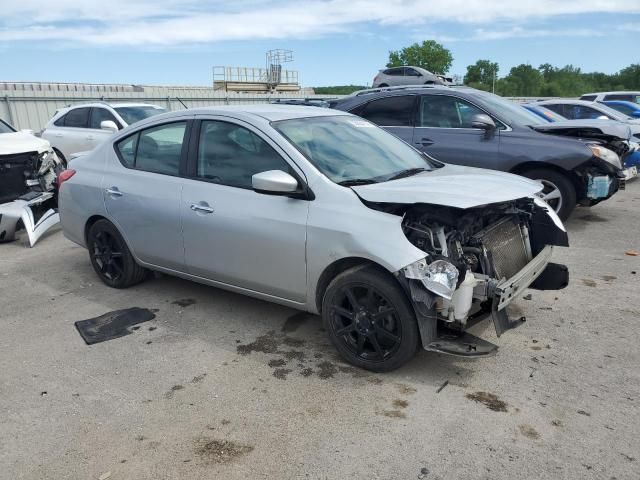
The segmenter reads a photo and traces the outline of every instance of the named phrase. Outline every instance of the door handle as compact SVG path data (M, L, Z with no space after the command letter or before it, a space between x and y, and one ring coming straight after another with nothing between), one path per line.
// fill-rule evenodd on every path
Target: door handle
M414 143L417 145L428 146L429 146L433 144L434 142L433 140L426 138L422 138L422 139Z
M63 136L63 134L61 133L56 133L58 134L53 135L58 138L62 138Z
M116 187L110 187L105 190L106 193L114 197L120 197L124 194Z
M92 135L90 135L85 138L88 140L93 140L96 138Z
M190 205L190 209L195 212L210 214L210 213L214 213L214 209L203 202L196 204L195 203Z

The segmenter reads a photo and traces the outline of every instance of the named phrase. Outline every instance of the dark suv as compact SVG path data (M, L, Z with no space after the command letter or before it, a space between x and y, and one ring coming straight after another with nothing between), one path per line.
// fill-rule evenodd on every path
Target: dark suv
M610 126L610 130L569 122L550 124L517 104L493 94L465 87L427 86L414 86L365 90L331 103L331 107L358 115L386 129L422 151L444 162L511 172L540 181L544 187L542 196L564 220L568 217L577 203L590 206L610 197L618 190L622 181L621 158L629 152L628 133L612 135L611 131L619 126Z

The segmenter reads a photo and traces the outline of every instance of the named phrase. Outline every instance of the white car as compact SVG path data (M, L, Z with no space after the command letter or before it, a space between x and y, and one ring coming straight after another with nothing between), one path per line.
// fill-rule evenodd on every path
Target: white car
M20 220L28 235L31 247L47 229L59 222L59 216L57 210L57 200L55 192L56 176L65 168L47 141L36 137L28 130L18 131L0 119L0 243L14 240Z
M86 104L76 105L58 110L42 132L42 138L48 140L60 158L66 161L71 159L72 154L91 150L108 138L114 133L129 125L158 114L167 112L164 108L154 105L142 103L122 103L112 104L101 102Z

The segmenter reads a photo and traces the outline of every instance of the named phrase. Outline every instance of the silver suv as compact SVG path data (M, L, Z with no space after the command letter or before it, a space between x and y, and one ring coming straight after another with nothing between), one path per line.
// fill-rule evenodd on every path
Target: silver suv
M432 73L420 67L406 66L396 67L381 70L374 78L372 84L372 88L407 85L430 84L434 84L443 85L448 83L444 77Z
M48 140L59 157L65 161L70 161L72 154L91 150L115 132L129 125L154 115L167 112L164 108L154 105L142 103L116 103L112 104L101 102L77 105L57 110L43 131L42 138Z
M568 283L567 268L550 262L553 245L568 245L564 226L548 205L536 197L540 183L503 172L441 164L370 122L344 112L307 106L267 105L193 109L157 116L123 130L87 155L78 157L60 177L60 215L65 236L88 249L93 269L105 284L120 289L143 281L151 269L322 315L329 338L348 362L375 371L393 370L412 358L420 345L427 350L476 357L492 354L497 346L464 332L468 322L491 316L498 335L522 322L509 320L505 308L527 288L560 289Z

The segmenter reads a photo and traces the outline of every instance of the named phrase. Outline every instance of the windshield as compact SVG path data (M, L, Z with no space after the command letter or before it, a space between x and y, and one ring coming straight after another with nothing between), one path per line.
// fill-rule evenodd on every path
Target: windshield
M555 112L544 107L540 106L525 105L524 108L532 112L549 122L565 121L568 120Z
M626 121L633 118L629 116L602 103L597 105L597 109L605 115L610 117L612 119L620 121Z
M165 113L167 110L163 108L151 106L136 106L134 107L114 107L115 111L119 114L128 125L132 124L158 114Z
M504 120L510 125L515 123L525 125L542 125L548 122L544 119L524 108L519 104L501 97L497 95L486 92L478 92L478 95L483 103L493 110L495 115Z
M5 133L12 133L16 131L9 125L2 120L0 120L0 134Z
M273 122L272 125L316 167L325 175L336 183L361 180L374 182L385 181L403 172L413 170L429 170L433 168L428 159L398 138L369 122L354 116L345 115L302 118Z

